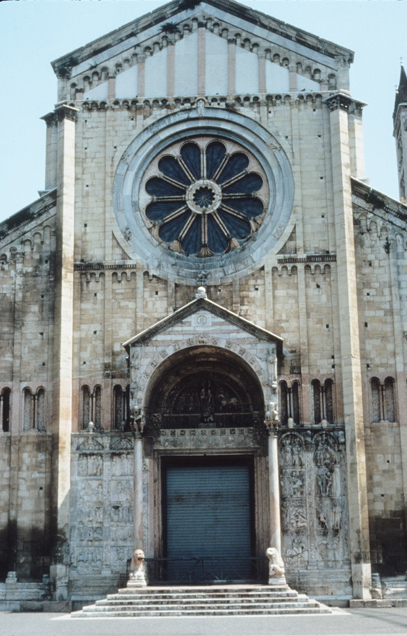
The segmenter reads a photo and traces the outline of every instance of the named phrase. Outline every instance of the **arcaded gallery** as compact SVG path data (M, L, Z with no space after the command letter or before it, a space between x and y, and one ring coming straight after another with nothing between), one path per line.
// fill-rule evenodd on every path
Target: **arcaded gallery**
M73 609L116 592L128 581L134 549L144 558L147 585L268 584L268 548L275 548L289 587L320 599L366 599L390 596L395 587L407 595L406 509L407 487L407 215L405 173L407 166L407 79L402 66L393 117L399 172L400 202L376 191L364 173L362 114L365 104L352 98L348 78L354 52L230 0L176 0L52 62L58 85L57 106L43 117L47 148L45 182L40 198L0 224L1 323L0 328L0 609L21 609L26 601L70 604Z

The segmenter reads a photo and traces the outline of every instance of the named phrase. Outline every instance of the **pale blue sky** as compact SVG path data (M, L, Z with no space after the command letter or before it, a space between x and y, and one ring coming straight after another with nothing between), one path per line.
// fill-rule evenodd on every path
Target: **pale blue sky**
M0 161L1 184L0 189L0 222L38 198L37 191L44 188L45 123L39 118L52 110L56 101L57 82L50 65L51 61L164 4L164 0L47 0L26 2L0 2L0 50L2 91L0 135L2 146ZM370 178L372 186L398 199L397 175L392 123L395 89L400 73L400 57L407 56L407 0L244 0L244 4L355 51L355 60L351 72L351 90L354 97L369 104L364 112L366 176Z

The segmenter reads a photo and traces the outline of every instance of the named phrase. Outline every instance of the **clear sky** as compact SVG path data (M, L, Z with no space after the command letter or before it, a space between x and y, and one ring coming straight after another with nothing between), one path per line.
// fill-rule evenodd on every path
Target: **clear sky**
M0 2L1 117L0 134L2 149L0 160L0 222L33 201L44 186L45 142L45 123L39 118L53 109L56 102L57 81L50 65L51 61L164 4L165 0L40 0L24 2ZM407 0L242 0L242 3L331 41L355 51L355 60L351 72L351 90L354 97L369 104L364 111L366 174L372 186L398 199L397 175L392 123L395 88L398 84L400 72L400 58L405 55L407 65Z

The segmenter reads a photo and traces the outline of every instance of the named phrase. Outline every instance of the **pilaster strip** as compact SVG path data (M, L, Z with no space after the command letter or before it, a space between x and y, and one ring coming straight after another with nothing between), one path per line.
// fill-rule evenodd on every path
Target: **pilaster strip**
M167 96L170 101L174 98L175 86L175 45L170 41L167 50Z
M205 80L205 72L206 38L206 30L204 26L200 26L198 30L198 97L204 97L206 93Z
M228 95L232 96L236 94L236 47L234 38L228 41Z
M332 149L333 199L338 261L337 272L340 319L340 338L344 415L347 451L346 456L349 499L350 529L350 550L352 557L352 571L353 591L355 598L370 598L371 575L366 472L366 460L364 438L364 416L362 398L362 388L356 276L356 271L350 172L348 114L350 98L337 95L327 100L330 111L331 145Z

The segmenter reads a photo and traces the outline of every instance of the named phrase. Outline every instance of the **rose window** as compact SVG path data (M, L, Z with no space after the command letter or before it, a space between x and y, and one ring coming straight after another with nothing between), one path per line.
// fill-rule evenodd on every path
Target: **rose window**
M146 171L141 184L141 208L145 223L154 238L165 244L172 250L182 254L209 257L229 252L238 248L248 241L261 225L266 211L269 195L266 176L257 159L246 149L231 140L202 138L173 144L155 158Z

